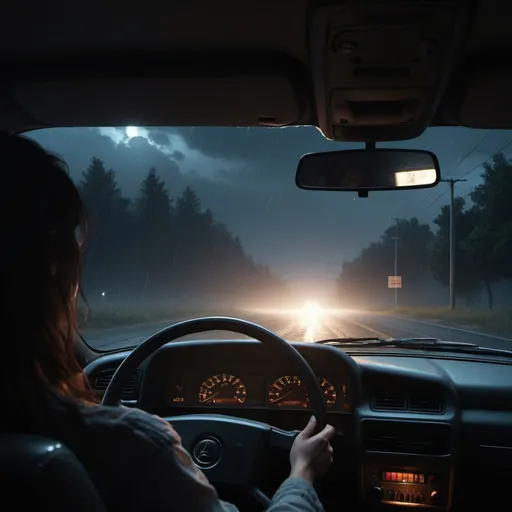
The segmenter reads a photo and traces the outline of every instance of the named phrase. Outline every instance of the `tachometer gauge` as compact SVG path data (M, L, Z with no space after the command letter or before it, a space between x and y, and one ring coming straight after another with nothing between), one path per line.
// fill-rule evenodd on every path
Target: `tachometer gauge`
M278 406L299 407L305 408L309 406L309 399L304 385L299 376L282 376L271 384L268 394L268 400L269 404L273 404ZM318 378L326 406L331 406L335 404L337 396L335 387L328 381L324 378Z
M268 396L268 403L279 406L298 407L307 407L309 402L305 388L302 383L301 379L297 376L282 376L272 383L269 389Z
M244 404L247 398L246 388L240 378L230 374L224 373L209 377L201 384L198 395L198 400L200 404L209 405L209 404L224 405L235 405Z

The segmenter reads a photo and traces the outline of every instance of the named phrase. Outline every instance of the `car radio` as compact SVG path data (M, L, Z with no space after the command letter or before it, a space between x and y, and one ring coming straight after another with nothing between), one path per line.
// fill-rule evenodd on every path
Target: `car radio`
M364 419L362 423L362 433L363 449L362 460L363 494L372 501L394 505L448 509L450 505L453 475L452 448L452 433L450 424L437 422L422 422Z
M432 472L416 470L411 468L374 468L366 468L365 475L365 481L368 492L368 497L375 501L397 505L419 505L442 508L446 506L447 486L449 481L445 482L441 475Z

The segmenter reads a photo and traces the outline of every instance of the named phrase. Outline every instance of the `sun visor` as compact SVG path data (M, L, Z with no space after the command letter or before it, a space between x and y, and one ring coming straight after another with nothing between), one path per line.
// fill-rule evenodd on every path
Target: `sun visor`
M59 126L186 125L239 126L284 126L297 123L300 116L300 108L293 85L287 78L279 75L248 74L228 77L174 78L133 78L18 82L12 85L12 96L25 111L41 123Z
M460 114L460 124L464 126L468 126L476 128L499 129L508 129L512 127L512 96L509 94L512 89L512 71L500 71L492 72L486 71L474 75L468 87L462 106Z

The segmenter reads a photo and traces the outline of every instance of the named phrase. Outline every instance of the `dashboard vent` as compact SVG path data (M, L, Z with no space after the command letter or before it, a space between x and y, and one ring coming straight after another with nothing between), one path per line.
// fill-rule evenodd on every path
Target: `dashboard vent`
M126 379L121 392L121 400L126 401L137 401L139 394L141 372L138 370ZM100 370L92 380L92 388L99 398L102 398L118 367L116 367Z
M391 392L379 392L371 396L371 406L374 411L408 411L417 413L434 414L441 414L444 410L444 403L436 394L430 393L420 393L416 392L411 394L389 391Z
M373 396L372 405L372 409L379 411L407 411L407 400L405 396L399 394L385 393L380 393Z
M450 426L446 424L401 422L391 422L372 420L365 420L362 424L362 434L364 447L367 451L393 453L413 454L434 456L449 455L451 446L451 433Z
M438 414L443 412L443 406L442 401L435 397L422 394L415 394L410 397L409 404L409 410L413 412L430 413Z

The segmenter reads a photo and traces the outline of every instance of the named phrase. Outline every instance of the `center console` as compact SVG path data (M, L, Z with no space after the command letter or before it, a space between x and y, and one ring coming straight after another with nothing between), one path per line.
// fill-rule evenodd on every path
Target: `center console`
M445 423L427 422L422 423L402 421L364 419L361 423L363 450L362 461L363 483L363 494L368 503L445 509L450 508L452 481L452 439L451 426Z

